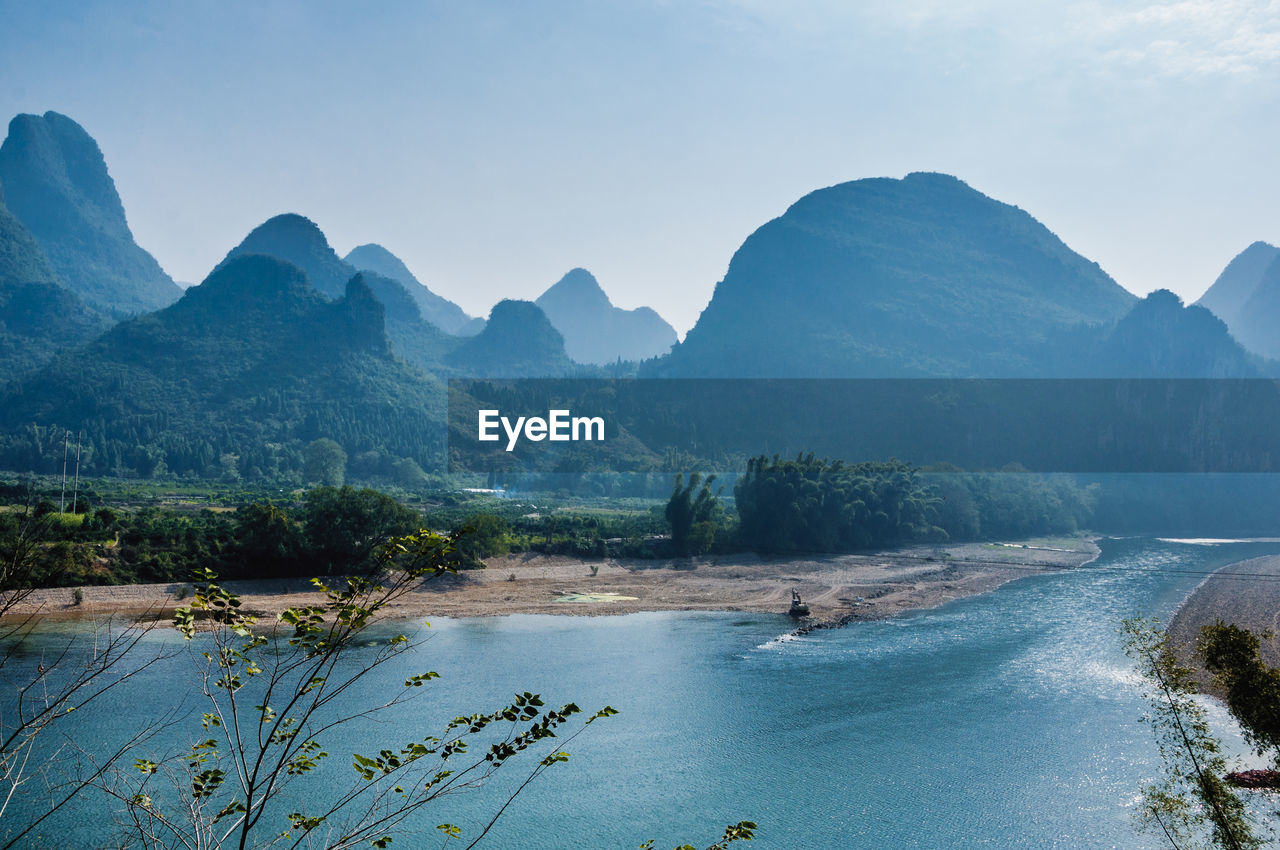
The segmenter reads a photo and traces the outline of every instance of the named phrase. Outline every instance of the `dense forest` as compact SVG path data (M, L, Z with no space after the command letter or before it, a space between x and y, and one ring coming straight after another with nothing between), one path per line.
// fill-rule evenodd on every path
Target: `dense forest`
M751 548L767 552L800 551L851 551L912 540L945 537L945 532L936 525L938 497L919 481L915 469L900 462L851 464L816 458L810 453L793 460L759 457L749 462L747 471L738 481L733 492L740 520L740 539Z
M1043 476L1027 474L977 474L939 468L926 472L899 461L850 464L803 455L791 461L761 456L750 461L747 472L738 479L733 492L739 520L738 544L759 552L804 551L847 552L912 542L992 539L1075 533L1091 520L1097 487L1082 487L1068 476Z
M369 488L322 486L269 497L261 492L229 492L202 507L134 494L109 496L88 489L77 492L74 507L68 491L64 512L60 511L58 489L33 489L31 482L0 482L0 564L4 564L24 540L36 544L33 573L19 577L0 575L0 583L21 581L40 586L72 586L145 582L186 582L195 571L210 569L226 579L279 578L358 573L370 567L370 554L383 539L427 528L444 532L467 531L459 546L464 566L482 567L484 559L516 550L588 557L652 558L669 554L665 542L667 526L653 500L618 500L608 508L522 502L448 491L428 499L389 495Z
M459 545L464 565L481 568L487 558L514 552L536 552L594 559L661 559L711 553L854 552L912 543L1011 538L1072 533L1088 527L1099 486L1082 487L1067 476L1046 477L1028 474L982 475L941 470L923 471L902 462L847 464L806 455L791 459L754 457L746 473L719 483L715 476L665 476L669 498L558 498L548 493L512 499L448 489L425 495L399 489L394 495L367 488L327 485L271 495L262 491L226 489L215 501L148 497L132 492L104 495L87 486L58 509L59 491L24 482L0 483L0 562L23 539L39 542L34 573L23 580L46 586L186 581L197 570L211 570L228 579L296 577L359 572L370 567L369 554L381 540L426 528L442 532L467 531Z
M64 432L35 422L75 422L85 434L84 469L91 474L149 478L166 474L217 479L300 480L306 444L320 438L336 440L351 456L374 451L390 465L405 457L428 469L443 462L443 428L429 412L443 407L443 389L438 382L392 356L383 329L383 307L358 277L351 281L344 298L333 303L310 287L304 275L293 266L260 255L233 259L170 308L123 322L87 347L63 354L28 380L0 390L0 469L53 471L50 461L59 456Z
M105 504L96 506L94 493L79 499L75 512L59 513L51 499L40 499L28 511L0 511L0 559L21 535L43 541L34 568L33 583L46 586L186 581L196 570L209 569L229 579L283 577L358 572L368 567L372 548L390 536L418 531L423 522L420 513L381 493L368 489L317 487L287 505L258 500L231 510L178 511L154 506L131 510Z

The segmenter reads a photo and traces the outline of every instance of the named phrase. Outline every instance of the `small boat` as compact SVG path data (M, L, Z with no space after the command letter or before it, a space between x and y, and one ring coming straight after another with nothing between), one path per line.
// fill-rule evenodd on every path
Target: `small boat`
M792 601L789 611L789 615L794 618L807 617L810 613L810 609L808 605L803 603L797 591L793 589L792 594Z

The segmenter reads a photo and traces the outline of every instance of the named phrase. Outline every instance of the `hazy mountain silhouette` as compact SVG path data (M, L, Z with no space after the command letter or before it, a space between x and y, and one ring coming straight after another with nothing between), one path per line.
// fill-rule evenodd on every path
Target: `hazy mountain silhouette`
M136 244L127 223L123 206L98 145L75 121L52 111L42 116L20 114L10 122L7 138L0 147L0 183L5 187L6 205L37 241L61 282L92 306L116 317L157 309L175 301L182 292L151 255Z
M304 443L322 436L337 440L348 452L375 451L424 463L438 462L441 450L443 391L439 383L394 357L383 324L383 306L360 277L350 281L341 299L332 302L319 295L299 268L274 258L254 255L229 260L169 308L123 322L86 346L62 355L0 398L0 424L10 431L30 423L87 429L100 471L140 465L131 455L140 443L161 454L170 471L209 474L227 453L246 456L259 470L295 461Z
M618 360L635 361L648 359L666 354L677 340L677 333L660 315L648 307L626 310L614 306L593 275L581 268L574 268L542 294L535 302L564 337L566 354L577 363L608 364Z
M1225 322L1235 337L1249 350L1268 358L1280 358L1280 340L1276 330L1280 325L1280 248L1258 240L1252 244L1230 262L1214 283L1196 303L1211 310Z
M468 337L477 335L484 329L486 322L485 318L479 317L472 318L457 331L457 336Z
M1280 292L1280 256L1270 263L1258 284L1242 308L1235 325L1236 336L1246 347L1265 357L1280 358Z
M331 298L337 299L344 297L347 282L356 274L356 270L341 260L331 247L321 229L311 220L298 214L290 213L274 216L252 230L241 243L230 251L220 266L237 257L250 254L261 254L283 260L301 269L315 288Z
M1157 290L1138 302L1104 338L1094 354L1091 375L1104 377L1159 378L1240 378L1259 377L1265 372L1273 375L1276 364L1265 364L1232 337L1225 322L1203 306L1184 306L1180 298L1169 290Z
M1245 303L1256 289L1268 267L1275 260L1280 257L1280 248L1258 240L1233 258L1216 280L1194 304L1207 308L1232 327L1239 318Z
M529 301L504 300L495 305L483 330L475 336L465 340L445 360L461 376L514 378L531 377L555 377L573 374L576 368L565 352L564 339L537 305Z
M356 247L344 257L345 262L356 269L371 271L401 283L417 304L423 318L451 335L471 335L462 333L474 320L457 305L434 293L417 279L399 258L380 245L371 243ZM480 328L475 326L474 332L478 332Z
M900 180L884 178L860 180L812 192L751 235L738 251L695 327L667 358L645 367L645 374L697 376L1023 376L1045 372L1045 348L1059 331L1083 324L1113 324L1136 300L1091 261L1078 256L1028 213L985 196L952 176L917 172Z
M424 320L417 302L406 285L390 277L371 271L361 272L337 256L320 228L310 219L293 213L275 216L257 227L221 261L220 268L236 258L249 255L264 255L283 260L301 269L316 289L332 298L344 298L348 282L359 274L364 283L385 307L386 329L397 353L416 365L429 369L437 368L443 356L458 343L438 327Z
M19 220L5 206L2 186L0 189L0 383L5 383L49 360L59 351L86 341L106 329L110 322L84 303L75 293L62 286L39 246Z

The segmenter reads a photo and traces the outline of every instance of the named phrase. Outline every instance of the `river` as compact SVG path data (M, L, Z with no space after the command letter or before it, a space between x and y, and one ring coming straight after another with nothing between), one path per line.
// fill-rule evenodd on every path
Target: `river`
M588 709L610 704L620 710L573 741L571 761L548 772L513 804L482 845L493 849L634 847L652 837L660 849L680 842L711 843L725 824L749 818L761 826L755 848L1158 847L1133 827L1137 788L1159 767L1149 729L1139 722L1146 706L1117 631L1121 618L1141 613L1166 619L1209 570L1242 558L1280 552L1280 544L1236 542L1207 545L1144 539L1103 540L1100 559L1074 571L1032 574L989 593L891 619L787 639L790 621L781 616L722 613L654 613L612 617L518 616L432 622L429 639L404 666L381 672L362 696L428 668L441 674L425 695L376 731L386 741L423 737L456 714L496 707L516 691L538 691L552 704L572 700ZM176 701L181 682L190 682L191 659L182 655L154 668L77 721L76 741L109 742ZM417 822L424 832L399 839L392 847L439 846L435 824L453 822L471 834L502 793L501 784L444 800ZM112 827L88 799L38 846L107 847ZM363 741L325 740L336 770L347 771L350 751L376 749ZM1233 754L1244 750L1224 710L1214 704L1211 716Z

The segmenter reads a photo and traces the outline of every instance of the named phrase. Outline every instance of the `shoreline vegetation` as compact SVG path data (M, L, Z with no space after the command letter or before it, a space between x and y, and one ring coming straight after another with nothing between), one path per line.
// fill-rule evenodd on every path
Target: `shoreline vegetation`
M1280 635L1280 556L1262 556L1227 564L1208 576L1182 603L1168 623L1167 632L1179 662L1193 670L1197 688L1202 692L1222 699L1223 693L1206 672L1195 651L1202 627L1212 625L1220 620L1262 636L1265 632ZM1262 660L1271 666L1280 666L1280 640L1263 638L1259 650Z
M810 607L811 615L796 622L800 631L890 617L909 610L935 607L957 598L987 592L1011 580L1036 573L1077 567L1096 559L1099 549L1091 537L1035 539L1010 543L966 543L950 545L917 545L864 554L765 557L743 554L665 559L602 559L526 553L486 558L487 568L437 578L388 607L384 614L390 619L499 616L513 614L604 615L659 611L728 611L786 614L794 588ZM191 584L159 583L37 589L10 610L10 616L49 619L88 619L106 616L167 616L191 594ZM246 610L268 616L314 599L315 591L305 578L222 581L223 586L243 597Z

